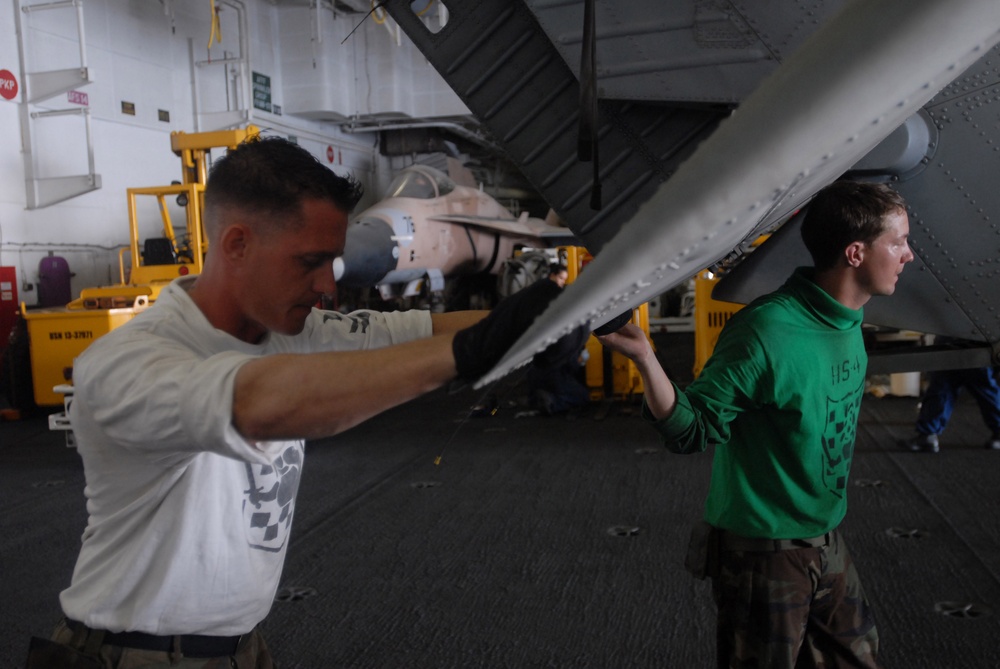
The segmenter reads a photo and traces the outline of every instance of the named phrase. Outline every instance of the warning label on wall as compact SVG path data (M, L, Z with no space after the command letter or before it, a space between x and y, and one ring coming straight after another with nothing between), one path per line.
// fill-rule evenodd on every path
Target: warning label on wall
M271 81L269 76L252 71L253 106L255 108L270 112L272 111L271 88Z

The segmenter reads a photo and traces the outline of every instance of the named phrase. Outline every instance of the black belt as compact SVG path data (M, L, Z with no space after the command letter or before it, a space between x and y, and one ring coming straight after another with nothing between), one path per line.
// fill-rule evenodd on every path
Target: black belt
M179 645L179 649L184 657L200 658L225 657L235 655L241 640L245 635L229 636L184 635L168 636L161 636L140 632L112 632L104 631L102 644L152 651L171 652L175 650L175 640ZM74 620L66 619L66 626L75 633L85 632L89 635L101 631L91 629L82 623Z
M832 531L816 537L800 539L775 539L743 537L721 529L720 534L721 550L749 552L776 552L803 548L818 547L824 547L830 545L832 537Z

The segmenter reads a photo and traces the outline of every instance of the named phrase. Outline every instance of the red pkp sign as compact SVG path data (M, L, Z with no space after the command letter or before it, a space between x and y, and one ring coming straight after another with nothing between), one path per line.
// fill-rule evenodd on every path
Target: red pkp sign
M0 69L0 94L4 99L11 100L18 94L18 84L14 75L8 70L4 69Z

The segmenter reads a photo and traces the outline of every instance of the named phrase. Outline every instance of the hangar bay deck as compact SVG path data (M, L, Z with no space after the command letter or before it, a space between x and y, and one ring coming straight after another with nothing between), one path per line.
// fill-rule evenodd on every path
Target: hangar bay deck
M690 525L700 515L712 458L669 454L636 415L636 405L618 404L605 414L597 405L570 416L521 416L506 404L517 392L500 385L500 410L492 417L468 418L479 393L439 391L386 413L338 437L309 444L283 583L264 630L282 667L329 668L591 667L597 669L713 666L714 623L708 583L692 579L681 567ZM917 399L866 395L862 408L844 531L878 615L885 667L997 669L1000 660L1000 453L981 448L988 434L971 399L962 399L937 456L900 451L895 442L911 434ZM68 584L85 520L82 465L76 453L41 417L0 424L1 531L0 536L0 667L22 666L30 635L47 635L59 615L58 592Z

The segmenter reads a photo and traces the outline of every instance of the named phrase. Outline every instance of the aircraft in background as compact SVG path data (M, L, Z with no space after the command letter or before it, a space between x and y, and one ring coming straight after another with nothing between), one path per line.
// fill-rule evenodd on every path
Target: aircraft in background
M344 255L334 260L334 272L339 294L345 289L377 288L383 300L424 296L432 297L432 303L442 303L447 280L489 276L488 282L495 290L496 278L516 250L523 247L543 248L580 243L572 231L524 213L517 217L481 189L462 185L438 169L425 165L411 165L401 171L391 182L383 199L356 216L348 225Z

